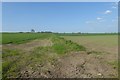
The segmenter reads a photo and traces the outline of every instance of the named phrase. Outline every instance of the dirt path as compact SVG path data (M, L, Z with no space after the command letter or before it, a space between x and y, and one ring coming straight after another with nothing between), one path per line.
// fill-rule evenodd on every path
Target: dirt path
M68 55L58 59L55 63L54 66L53 70L49 71L50 75L47 75L45 76L64 78L62 77L67 78L102 78L106 77L104 78L109 78L117 76L117 72L116 69L114 69L109 65L105 63L103 58L99 56L93 55L95 54L91 54L89 55L85 53L87 52L77 52L75 53L75 52Z
M30 77L34 78L32 77L38 78L42 77L47 78L110 78L114 77L113 78L118 76L117 74L117 70L115 69L110 65L105 63L105 62L104 58L98 55L96 57L96 54L89 54L89 55L85 52L73 52L73 53L66 55L57 59L52 63L51 62L47 62L44 64L43 65L39 64L35 64L35 66L33 68L31 67L24 69L24 72L22 72L21 77Z

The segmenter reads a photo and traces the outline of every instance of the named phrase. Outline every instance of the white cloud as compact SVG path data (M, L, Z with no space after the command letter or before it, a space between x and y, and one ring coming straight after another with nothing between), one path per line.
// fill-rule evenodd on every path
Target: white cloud
M118 22L118 21L117 17L116 19L112 19L112 22Z
M118 2L115 2L115 5L118 5Z
M96 18L98 23L101 22L105 22L107 20L102 19L104 18L98 17Z
M116 2L112 4L112 8L115 9L118 7L118 2Z
M109 10L108 10L107 10L103 13L105 14L109 14L113 12Z
M95 23L93 21L87 21L85 22L86 24Z
M99 24L99 22L104 22L105 20L101 17L97 17L96 20L92 21L92 20L84 22L87 24Z
M117 7L116 6L112 6L112 8L116 9Z
M104 18L97 17L97 20L102 20Z
M107 20L103 20L103 19L98 22L105 22Z
M89 21L84 22L88 24L92 22Z

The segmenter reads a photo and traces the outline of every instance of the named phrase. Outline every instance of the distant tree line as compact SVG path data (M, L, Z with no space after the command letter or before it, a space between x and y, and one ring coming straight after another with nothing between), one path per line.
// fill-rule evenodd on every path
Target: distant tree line
M32 28L30 32L18 32L21 33L53 33L63 35L85 35L92 34L92 35L96 34L100 35L98 34L120 34L120 33L113 32L109 33L104 32L106 33L88 33L76 32L67 33L65 32L61 33L57 32L46 31L42 31L38 32L40 31L37 32L33 29Z
M45 31L37 32L33 29L32 28L30 32L18 32L21 33L54 33L50 31Z

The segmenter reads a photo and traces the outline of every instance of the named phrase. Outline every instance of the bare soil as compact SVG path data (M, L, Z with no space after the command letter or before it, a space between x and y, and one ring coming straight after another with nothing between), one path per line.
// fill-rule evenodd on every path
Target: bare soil
M41 78L39 77L50 78L109 78L113 77L111 78L117 77L117 70L115 69L110 65L105 63L104 61L105 61L103 57L94 55L95 54L89 54L89 55L85 52L74 52L68 55L64 55L66 56L61 57L54 61L54 63L48 63L50 62L43 64L35 64L37 65L33 67L35 68L26 68L23 73L22 71L21 77L34 77ZM36 68L36 70L33 69Z

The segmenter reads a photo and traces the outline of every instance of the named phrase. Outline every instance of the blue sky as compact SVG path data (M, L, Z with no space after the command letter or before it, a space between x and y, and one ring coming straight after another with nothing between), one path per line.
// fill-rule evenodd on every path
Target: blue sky
M7 32L26 31L31 31L29 30L34 29L37 31L45 31L62 32L117 32L118 30L118 10L117 3L113 2L52 2L48 3L38 2L7 2L3 2L2 5L2 31Z

